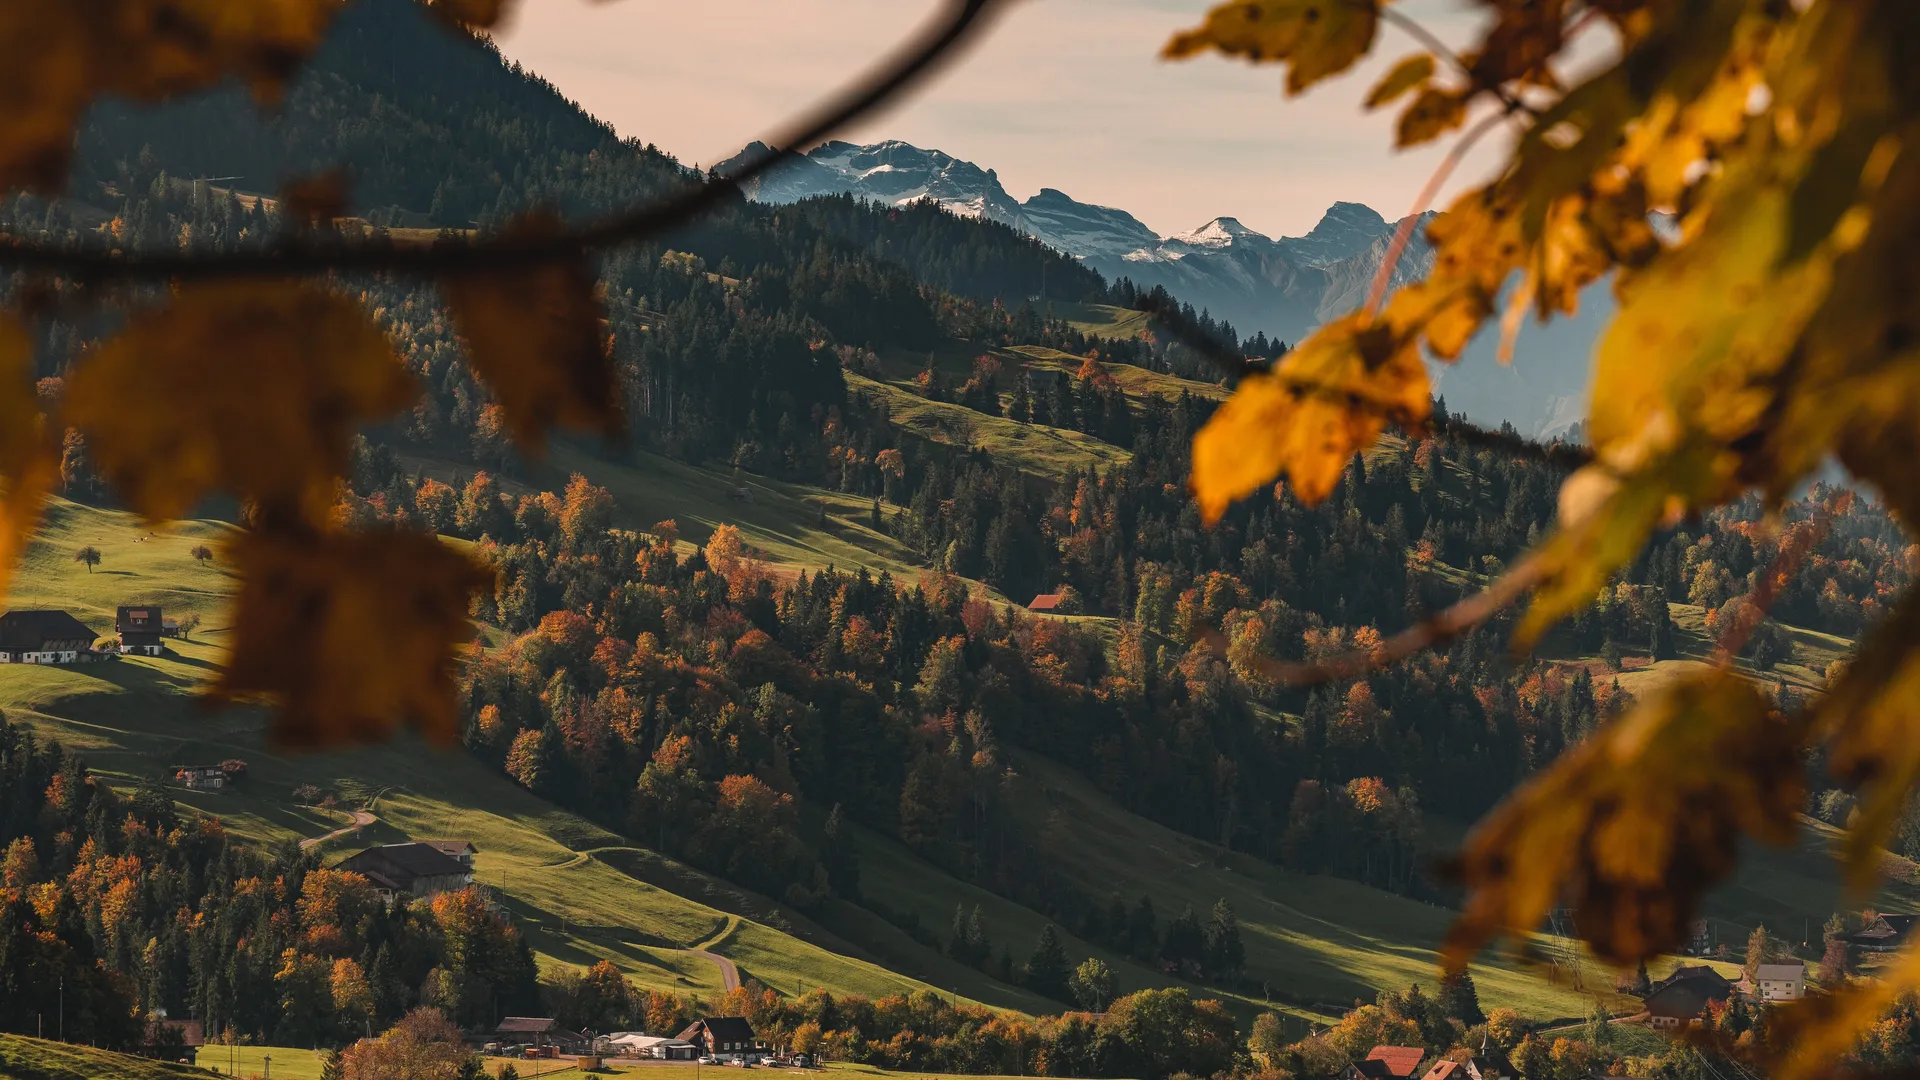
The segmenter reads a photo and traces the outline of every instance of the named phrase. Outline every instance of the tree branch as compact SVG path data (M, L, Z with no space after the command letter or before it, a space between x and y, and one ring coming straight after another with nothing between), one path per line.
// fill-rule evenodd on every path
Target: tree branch
M10 239L0 245L0 267L65 275L83 281L185 279L314 274L329 272L391 272L425 276L514 268L638 241L673 229L714 208L740 191L740 186L851 123L882 108L958 54L1009 0L949 0L941 18L864 78L850 85L766 140L772 149L747 161L726 177L711 177L692 189L582 225L545 235L503 235L465 244L404 249L298 234L265 251L200 254L168 253L130 254L80 252Z

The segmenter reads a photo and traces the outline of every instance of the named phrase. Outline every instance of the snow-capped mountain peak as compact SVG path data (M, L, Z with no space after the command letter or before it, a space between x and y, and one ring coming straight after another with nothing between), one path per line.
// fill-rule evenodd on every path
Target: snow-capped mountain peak
M1167 240L1196 247L1223 248L1238 242L1257 242L1263 244L1272 244L1272 239L1244 225L1235 217L1218 217L1199 228L1186 233L1169 236Z

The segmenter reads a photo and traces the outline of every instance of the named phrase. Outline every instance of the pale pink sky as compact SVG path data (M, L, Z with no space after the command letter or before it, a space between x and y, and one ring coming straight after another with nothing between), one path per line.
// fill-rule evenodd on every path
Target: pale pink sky
M1358 105L1377 75L1416 46L1399 31L1387 27L1369 63L1294 100L1282 96L1280 68L1209 58L1169 64L1156 58L1168 34L1200 19L1203 0L1024 0L1001 19L983 43L919 96L843 136L863 143L892 137L994 168L1011 194L1023 199L1045 185L1087 202L1124 208L1161 233L1181 232L1223 215L1275 236L1303 234L1335 200L1365 202L1392 219L1406 212L1443 150L1391 151L1391 113L1365 114ZM500 36L501 48L625 135L654 143L690 164L712 164L769 130L826 86L846 78L937 10L932 0L649 0L524 0L516 23ZM1459 0L1408 0L1398 6L1453 42L1467 40L1475 19ZM1452 189L1484 176L1498 147L1491 145L1460 170Z

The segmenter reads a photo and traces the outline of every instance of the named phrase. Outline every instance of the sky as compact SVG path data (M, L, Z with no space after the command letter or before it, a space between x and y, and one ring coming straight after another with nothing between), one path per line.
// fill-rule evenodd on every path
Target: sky
M1367 89L1395 60L1418 49L1404 33L1387 26L1366 64L1297 98L1284 97L1279 65L1253 66L1215 56L1173 63L1156 58L1168 35L1201 20L1205 0L1022 0L995 23L984 41L910 100L842 134L855 142L901 139L993 169L1017 199L1051 186L1087 203L1121 207L1163 234L1183 232L1225 215L1272 236L1303 234L1337 201L1366 202L1391 220L1407 213L1445 148L1392 151L1392 111L1368 114L1360 106ZM622 135L653 143L689 164L708 165L730 156L838 83L846 81L939 10L935 0L523 0L517 19L497 38L504 53L541 75ZM1397 6L1453 44L1470 40L1478 17L1459 0L1406 0ZM1499 160L1500 140L1491 138L1455 172L1448 194L1486 177Z

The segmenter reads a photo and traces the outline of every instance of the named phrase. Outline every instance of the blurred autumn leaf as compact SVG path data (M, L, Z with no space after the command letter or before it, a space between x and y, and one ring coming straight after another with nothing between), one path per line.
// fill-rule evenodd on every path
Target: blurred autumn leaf
M1371 48L1380 18L1374 3L1354 3L1343 0L1230 0L1211 9L1201 27L1175 35L1166 45L1162 56L1172 59L1186 58L1210 49L1256 61L1288 61L1287 91L1295 95L1320 80L1348 69Z
M396 531L358 534L324 533L293 535L245 532L228 545L228 560L241 578L234 628L234 650L211 695L217 700L265 701L280 708L273 738L293 746L323 746L390 737L403 716L431 740L447 746L458 737L452 668L462 647L474 638L468 617L470 593L493 584L493 573L430 535Z
M32 378L33 370L32 341L23 327L10 315L0 311L0 596L4 594L27 541L38 524L41 504L57 475L57 461L47 444Z
M74 128L82 112L95 98L113 94L138 101L155 101L237 77L249 85L263 102L276 99L288 78L322 40L341 0L96 0L60 2L11 1L0 4L0 190L23 188L51 191L63 184L74 141Z
M1681 944L1701 894L1732 872L1741 840L1750 836L1775 845L1790 843L1803 796L1797 731L1785 721L1771 716L1753 686L1736 676L1718 670L1679 684L1619 718L1558 759L1546 773L1526 784L1477 826L1449 872L1472 892L1448 939L1444 956L1457 969L1500 932L1531 932L1564 897L1571 901L1580 933L1606 962L1627 967Z
M289 281L247 281L190 285L165 309L136 315L122 334L74 372L67 394L67 418L90 435L99 469L139 512L155 520L180 517L210 492L221 489L289 517L318 522L331 506L357 425L406 407L418 390L364 307L344 296Z
M441 286L467 348L473 368L504 409L509 432L520 446L536 453L544 446L547 430L556 426L595 430L614 438L621 432L617 381L594 278L583 254L563 261L546 261L510 271L449 275ZM542 214L522 218L506 231L509 237L550 235L559 227L556 218Z

